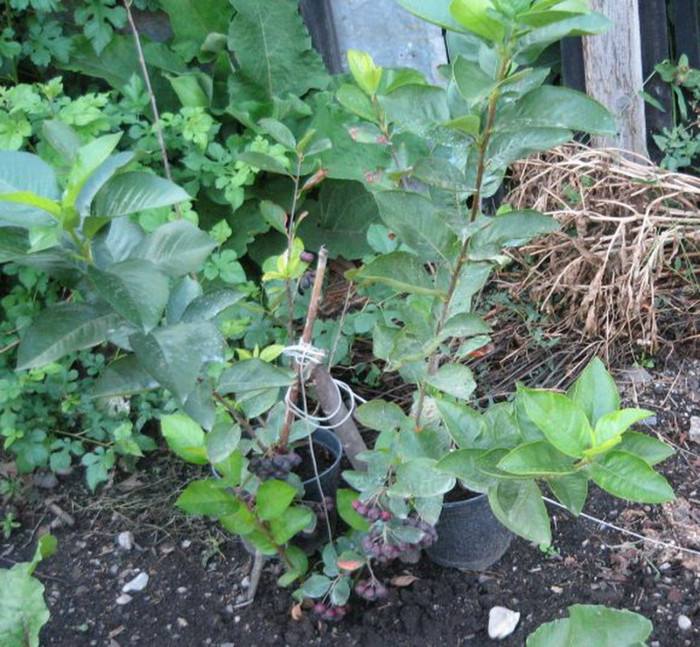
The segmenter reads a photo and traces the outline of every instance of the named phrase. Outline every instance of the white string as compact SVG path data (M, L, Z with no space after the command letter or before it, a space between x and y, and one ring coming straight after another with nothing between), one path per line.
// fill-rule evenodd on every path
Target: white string
M366 403L365 399L354 393L350 386L339 380L331 378L336 390L337 403L335 409L327 415L311 415L306 405L306 393L305 384L315 366L321 364L325 358L326 352L302 341L297 344L288 346L282 351L285 355L294 359L298 366L301 378L300 385L302 392L302 400L304 404L300 408L292 399L292 387L288 389L285 395L285 403L298 419L303 420L317 428L332 430L344 424L353 414L357 403ZM347 412L340 420L334 421L344 406L348 407ZM345 392L347 399L347 404L343 399L341 391Z
M700 556L700 551L687 548L673 544L650 538L610 523L592 516L581 512L579 516L609 528L643 541L674 550ZM563 509L568 510L563 504L543 496L542 498L548 503Z

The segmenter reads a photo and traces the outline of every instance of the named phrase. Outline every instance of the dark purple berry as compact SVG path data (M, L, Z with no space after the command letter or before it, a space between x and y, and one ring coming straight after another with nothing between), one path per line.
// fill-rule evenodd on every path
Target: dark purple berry
M318 602L314 605L313 609L314 613L318 615L324 615L327 609L326 605L322 602Z
M387 510L382 510L381 513L380 517L383 522L387 522L388 521L392 518L392 513Z

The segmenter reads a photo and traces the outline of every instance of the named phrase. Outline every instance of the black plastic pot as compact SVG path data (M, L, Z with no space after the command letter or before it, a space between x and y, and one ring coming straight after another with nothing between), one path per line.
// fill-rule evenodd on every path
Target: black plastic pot
M305 492L304 500L312 501L321 501L321 490L323 495L335 498L340 476L340 467L342 455L342 446L340 441L334 433L326 429L317 429L312 435L313 444L322 446L331 452L335 458L331 465L319 474L318 480L314 477L303 481Z
M442 566L471 570L485 570L499 560L508 548L514 535L498 521L493 514L489 505L487 495L482 494L466 500L454 502L445 502L436 528L438 540L426 551L431 560Z

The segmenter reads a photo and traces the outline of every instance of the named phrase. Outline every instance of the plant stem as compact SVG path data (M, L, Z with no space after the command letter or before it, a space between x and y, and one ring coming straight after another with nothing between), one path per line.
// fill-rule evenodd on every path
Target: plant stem
M472 203L469 216L470 223L474 222L481 210L481 202L487 150L494 126L497 103L500 96L500 87L507 74L510 63L510 57L504 53L499 68L496 86L489 98L487 118L480 146L475 184L475 191L472 197ZM467 259L470 238L466 237L462 244L449 284L441 314L435 330L435 336L439 337L443 330L448 317L450 308L457 286L462 268ZM420 429L420 424L427 386L422 382L419 387L419 393L416 408L415 419L416 427ZM440 355L439 348L429 358L427 371L430 376L437 371Z
M287 251L287 262L290 262L293 250L294 234L294 222L297 204L299 197L299 187L300 183L301 167L303 160L303 155L298 154L296 172L293 179L294 183L294 191L292 205L290 211L288 224ZM288 304L288 336L290 345L294 343L294 322L293 311L295 299L295 294L291 280L288 276L285 281Z
M127 17L134 39L135 46L137 51L139 63L148 93L154 120L154 125L160 149L166 176L169 181L173 181L171 170L166 147L162 131L160 117L155 96L150 79L141 42L139 33L132 15L131 8L132 0L122 0L127 13ZM182 218L177 204L174 208L178 218Z
M302 344L310 344L312 336L313 328L321 298L321 294L325 273L328 253L325 247L321 247L318 254L316 273L308 310L307 316L301 340ZM294 411L287 405L285 420L282 427L280 438L280 446L286 448L289 441L289 435L294 416ZM302 379L305 379L302 375L303 366L297 364L295 380L290 388L289 399L293 402L298 395Z

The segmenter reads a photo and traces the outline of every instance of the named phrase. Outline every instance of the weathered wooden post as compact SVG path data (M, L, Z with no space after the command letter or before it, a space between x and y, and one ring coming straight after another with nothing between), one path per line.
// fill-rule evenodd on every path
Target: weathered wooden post
M594 146L619 148L647 156L644 100L639 94L643 84L639 10L639 0L591 0L590 7L606 15L614 23L608 31L600 35L583 38L586 84L588 94L607 106L616 117L619 133L617 137L596 137L593 141Z

